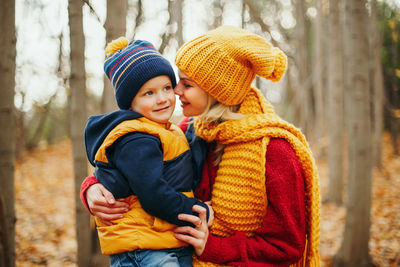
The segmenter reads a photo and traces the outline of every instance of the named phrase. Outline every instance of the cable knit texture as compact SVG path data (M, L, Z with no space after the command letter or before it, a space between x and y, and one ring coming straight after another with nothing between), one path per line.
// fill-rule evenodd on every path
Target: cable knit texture
M256 75L272 81L279 81L284 74L287 67L287 59L285 54L278 48L271 46L264 38L241 29L230 26L222 26L188 42L181 47L178 52L175 60L177 67L197 83L203 89L220 102L228 106L240 104L251 88L251 84Z
M210 230L213 235L224 237L230 236L236 231L244 232L248 236L253 236L256 229L261 226L263 219L266 215L267 199L265 187L265 155L270 138L282 138L288 141L298 157L304 171L307 238L307 245L303 257L295 266L320 266L319 248L320 212L319 181L315 163L310 149L304 136L299 129L279 118L275 113L272 106L267 102L257 89L251 88L241 105L239 112L247 115L244 119L228 121L215 125L209 125L197 118L194 125L197 135L209 142L215 140L220 143L226 145L214 184L211 198L215 215L214 222ZM219 266L208 262L202 262L195 258L193 264L195 266Z

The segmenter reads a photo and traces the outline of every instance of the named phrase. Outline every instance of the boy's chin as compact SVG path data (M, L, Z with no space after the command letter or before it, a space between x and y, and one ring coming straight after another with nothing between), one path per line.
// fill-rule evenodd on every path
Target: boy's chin
M168 123L170 120L171 116L165 116L167 117L163 117L153 118L153 121L155 121L159 123Z

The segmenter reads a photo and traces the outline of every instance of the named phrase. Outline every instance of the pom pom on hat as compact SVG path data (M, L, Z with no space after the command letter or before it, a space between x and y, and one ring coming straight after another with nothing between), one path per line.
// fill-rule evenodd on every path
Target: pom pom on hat
M276 82L280 80L283 76L287 68L287 58L285 54L278 48L274 48L275 56L275 60L274 69L272 73L267 79L272 80L270 81Z
M260 36L232 26L223 26L208 32L186 43L178 50L175 61L177 67L197 83L203 89L217 100L227 106L241 104L251 87L251 83L257 75L275 82L280 80L286 71L287 65L287 56L278 48L272 47L265 39Z
M108 56L119 50L124 48L128 45L129 41L127 38L123 37L120 37L116 39L107 44L106 49L105 47L106 56Z
M142 40L133 40L129 42L125 37L121 37L107 44L106 51L107 57L104 64L104 72L111 82L115 90L115 95L118 106L122 109L129 109L133 99L142 86L149 80L155 77L163 75L167 75L170 79L173 87L176 87L176 81L175 74L171 65L155 48L150 42Z

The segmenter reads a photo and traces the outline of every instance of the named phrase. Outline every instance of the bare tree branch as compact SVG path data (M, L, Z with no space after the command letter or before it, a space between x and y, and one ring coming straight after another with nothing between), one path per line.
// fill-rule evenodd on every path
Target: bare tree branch
M138 0L138 11L135 21L135 29L139 29L137 28L142 24L143 20L143 9L142 0Z
M168 3L168 8L169 18L168 20L166 29L162 36L162 42L159 49L159 51L162 55L170 40L172 36L169 32L169 27L172 23L173 20L172 15L173 13L171 0L169 0Z
M257 8L254 4L252 0L243 0L243 2L248 8L251 15L252 19L260 25L262 30L265 32L271 32L271 27L264 23L264 22L260 15L259 8ZM283 43L287 43L287 36L280 25L281 24L278 24L278 28L281 30L280 33L283 39ZM275 46L279 46L277 42L272 38L271 39L271 43Z
M271 32L271 30L269 26L265 24L261 17L259 12L257 8L253 3L251 0L244 0L244 3L248 6L249 10L250 13L253 18L261 27L264 32ZM271 37L271 41L274 46L278 46L277 45L276 41L272 38Z
M90 9L90 13L95 16L98 22L102 25L101 19L100 18L93 7L89 1L90 0L82 0L89 8Z

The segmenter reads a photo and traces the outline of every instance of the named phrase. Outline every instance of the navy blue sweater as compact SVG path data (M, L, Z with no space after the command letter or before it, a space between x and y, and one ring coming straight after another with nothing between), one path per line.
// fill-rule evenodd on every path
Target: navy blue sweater
M145 211L152 215L177 225L192 225L186 222L177 219L178 214L182 213L198 215L192 212L192 206L197 204L206 208L208 213L208 208L205 204L194 198L190 198L181 193L191 191L193 183L192 157L189 150L168 161L163 160L163 149L160 139L156 136L141 132L132 132L120 137L110 146L106 149L107 163L96 161L95 156L98 150L111 130L123 121L136 119L143 116L135 112L124 110L119 110L112 113L90 117L85 130L85 142L88 159L95 168L95 177L118 199L136 195Z

